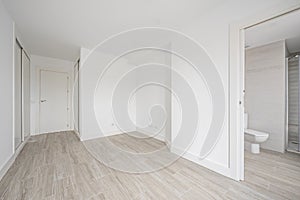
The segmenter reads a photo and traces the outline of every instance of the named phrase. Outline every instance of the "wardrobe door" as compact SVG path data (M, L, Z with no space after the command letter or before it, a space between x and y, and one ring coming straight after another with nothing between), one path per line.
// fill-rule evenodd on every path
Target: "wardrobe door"
M14 57L15 61L14 66L14 137L15 149L17 149L20 144L21 144L23 140L22 135L22 49L17 40L15 43L15 53Z
M79 131L79 60L78 60L75 65L74 68L74 85L73 102L74 120L74 130L79 134L80 134Z
M25 139L30 136L30 61L29 57L23 49L22 54L22 104L22 122L23 126L22 127L24 136L24 140Z

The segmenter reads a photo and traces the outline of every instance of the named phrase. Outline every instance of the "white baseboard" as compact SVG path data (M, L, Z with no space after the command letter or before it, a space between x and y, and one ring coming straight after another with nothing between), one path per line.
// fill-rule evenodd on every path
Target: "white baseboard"
M5 164L0 171L0 182L2 179L8 171L13 164L15 160L19 154L22 150L25 145L30 137L29 137L25 139L15 151L14 153L8 160Z
M80 134L75 128L73 131L79 140L82 141Z
M151 136L154 134L150 132L143 129L136 128L138 129L136 131L146 135L150 135L149 136L154 138L163 142L165 142L165 138L164 135L158 134L160 135Z
M67 130L63 130L50 132L36 133L32 134L31 136L43 135L46 134L57 133L69 131L73 131L75 130L68 129Z
M129 130L121 130L123 131L119 130L108 132L106 132L105 135L103 135L95 137L89 137L87 138L80 136L80 140L83 141L96 139L106 137L117 135L124 134L124 132L128 133L129 132L133 132L137 130L127 129Z
M48 134L57 133L69 131L73 131L80 141L82 141L82 140L78 131L74 129L75 130L65 130L54 132L49 132L41 133L37 133L31 136L35 136Z
M189 152L185 152L182 150L173 146L171 146L171 152L178 155L181 155L181 157L193 162L209 169L227 177L232 178L230 169L226 166L221 165L217 163L207 159L200 159L198 155L193 154Z

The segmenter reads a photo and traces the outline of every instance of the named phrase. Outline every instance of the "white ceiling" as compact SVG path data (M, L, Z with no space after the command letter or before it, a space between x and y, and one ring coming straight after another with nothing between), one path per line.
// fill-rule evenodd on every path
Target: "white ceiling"
M214 0L212 1L202 0L132 0L128 1L122 0L26 0L2 0L15 21L18 30L22 36L22 40L28 50L33 54L58 58L74 61L78 57L80 47L92 48L97 44L113 34L132 28L147 26L153 26L176 27L193 19L201 13L207 12L221 2L226 3L222 0Z
M245 35L246 33L246 45L250 48L267 44L277 41L282 40L287 40L286 44L288 49L290 53L299 52L300 50L300 10L299 10L271 20L247 29Z

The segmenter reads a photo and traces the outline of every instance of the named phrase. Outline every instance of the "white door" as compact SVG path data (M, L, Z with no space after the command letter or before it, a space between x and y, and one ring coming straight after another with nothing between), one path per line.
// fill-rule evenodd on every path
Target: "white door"
M68 90L69 78L67 73L42 70L41 69L40 94L40 133L58 132L59 131L69 130L69 119L68 96Z

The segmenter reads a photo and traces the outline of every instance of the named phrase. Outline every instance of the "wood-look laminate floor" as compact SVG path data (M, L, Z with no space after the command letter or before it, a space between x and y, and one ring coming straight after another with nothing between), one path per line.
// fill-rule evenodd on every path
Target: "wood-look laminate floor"
M153 199L258 199L300 199L300 156L292 153L281 154L264 151L259 155L245 154L245 182L237 182L181 158L168 167L152 173L140 174L131 174L117 171L109 168L94 159L87 151L82 143L77 138L73 132L60 132L60 133L41 135L31 138L17 158L15 162L8 172L0 182L0 199L35 199L39 200L46 199ZM137 141L127 138L125 134L112 137L115 144L120 145L134 151L146 151L165 145L154 139L149 139L145 142Z

